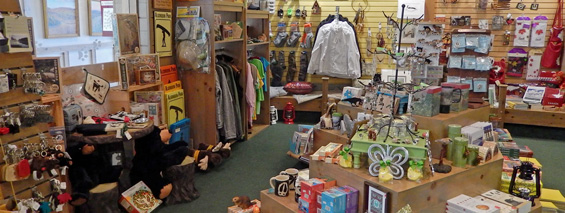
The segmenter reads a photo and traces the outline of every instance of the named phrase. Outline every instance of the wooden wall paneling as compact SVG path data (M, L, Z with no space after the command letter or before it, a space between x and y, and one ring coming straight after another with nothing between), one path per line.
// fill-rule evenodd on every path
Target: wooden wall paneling
M19 146L17 147L23 147L24 144L33 144L38 143L40 142L40 138L38 134L34 135L32 135L23 140L19 140L8 144ZM5 162L4 157L4 153L0 151L0 164L1 164ZM7 141L1 141L5 144L9 142Z
M41 185L45 183L45 182L49 183L49 175L47 172L43 172L44 179L38 181L34 180L31 176L28 179L17 181L12 182L14 189L15 194L19 194L26 191L30 191L31 187ZM1 197L4 199L14 194L12 190L10 182L6 182L2 181L4 182L0 182L0 187L4 196L5 197ZM51 190L47 190L48 193L43 195L47 195L50 191ZM18 198L22 198L19 195Z
M185 95L185 104L186 116L191 119L191 132L190 134L194 141L193 146L196 147L201 143L215 145L218 140L216 124L215 97L215 78L214 74L215 70L215 58L212 58L210 65L210 74L191 72L179 72L179 78L183 84L183 88ZM177 1L175 6L201 6L201 17L205 18L212 26L214 18L213 4L212 1L181 2ZM211 56L215 56L215 42L210 42ZM214 33L212 29L210 32L210 37L214 39Z
M458 16L462 15L467 16L471 16L471 20L473 28L477 28L479 19L489 19L489 29L492 24L492 19L495 15L506 17L507 13L511 13L513 18L515 19L523 15L531 18L532 19L539 15L545 15L548 19L548 25L546 33L546 45L550 35L550 31L553 21L557 6L557 0L535 0L539 5L539 10L529 10L530 5L534 1L525 1L524 3L528 7L524 10L515 9L516 2L511 2L511 10L493 10L489 5L487 10L483 10L477 9L477 4L475 0L460 0L454 4L450 3L446 4L441 0L435 0L436 15L446 15L445 32L451 32L453 29L464 28L466 27L452 26L449 25L450 16ZM504 25L501 30L491 30L491 33L495 35L492 51L490 51L489 56L493 57L497 60L507 57L507 52L513 48L514 48L512 39L509 45L503 45L503 35L506 30L510 31L514 36L515 24L510 25ZM526 71L524 71L523 77L511 77L507 76L507 81L510 83L522 83L526 82ZM528 51L532 49L539 49L543 50L544 48L522 47L518 47ZM542 70L557 70L555 69L550 69L542 68Z
M21 13L21 9L19 4L19 0L6 0L2 1L2 4L0 4L0 12L10 12Z
M33 67L34 65L32 59L31 53L27 52L23 52L21 53L0 53L0 59L1 57L2 61L0 64L0 69L2 69L9 68L7 69L26 67Z
M300 26L300 32L303 33L303 25L307 22L311 22L314 35L320 22L326 18L330 14L335 14L336 5L340 7L340 14L352 21L355 16L355 12L351 6L351 1L318 1L322 9L322 13L318 15L314 15L310 12L315 0L292 1L276 0L276 10L282 7L285 12L290 5L295 11L298 7L301 11L304 6L308 13L306 19L293 17L289 18L285 15L282 19L274 14L270 17L272 34L276 37L277 29L277 25L279 21L283 21L287 23L286 33L290 31L290 22L298 21ZM372 62L372 57L367 56L366 46L366 41L368 33L368 29L371 28L372 36L372 48L375 49L377 41L376 36L379 31L378 28L380 22L382 25L382 33L385 37L386 44L390 49L392 40L386 38L386 31L387 23L382 11L388 15L397 14L397 0L385 0L383 1L368 1L369 5L365 11L364 28L362 32L357 32L358 41L360 48L361 58L368 62ZM311 56L311 49L305 49L298 47L287 47L277 48L271 42L270 49L276 51L285 50L285 62L288 62L288 55L289 51L296 51L296 62L299 63L300 52L307 51L309 56ZM328 81L330 85L351 85L351 79L344 79L332 78ZM385 60L377 65L377 73L382 69L394 69L394 61L391 67L387 64L388 60ZM307 81L312 82L321 83L322 75L314 75L308 74ZM379 54L378 57L382 59L387 55ZM362 78L369 79L373 77L364 75ZM284 80L286 77L286 69L283 75Z
M249 38L257 38L259 35L264 34L268 37L269 31L269 14L264 11L247 10L247 23L248 29L247 34ZM270 122L270 105L269 91L264 91L265 100L261 104L261 113L257 115L257 119L252 123L257 124L263 124L268 125ZM265 43L247 44L247 50L251 50L251 56L257 56L264 57L269 60L269 42ZM267 65L266 76L271 76L270 71L270 66ZM267 88L270 88L270 80L267 80Z
M3 94L0 97L0 102L1 106L8 106L20 103L40 100L40 96L36 94L29 93L25 93L23 87L20 87Z
M84 83L85 78L87 74L81 69L85 68L90 73L96 75L105 79L110 82L119 82L118 62L108 62L106 63L95 64L87 65L70 67L66 67L62 68L62 74L63 78L62 85L67 86L65 85L70 85L80 83Z

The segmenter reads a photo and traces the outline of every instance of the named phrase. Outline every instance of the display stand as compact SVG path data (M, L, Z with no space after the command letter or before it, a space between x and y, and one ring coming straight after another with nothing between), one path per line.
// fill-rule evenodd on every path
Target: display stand
M270 190L266 189L261 191L260 195L261 205L261 213L291 213L298 212L298 203L294 199L294 192L290 193L287 197L280 197L268 192Z
M488 82L489 75L489 71L481 71L465 69L448 68L448 76L458 76L462 78L484 78L485 82ZM458 34L485 35L490 36L491 33L490 30L474 29L456 29L452 31L452 35ZM476 103L483 104L483 98L487 98L487 92L479 92L469 91L469 103ZM483 57L488 56L488 52L487 54L478 53L470 49L466 49L465 52L459 53L454 53L452 50L451 55L455 55L459 56L470 55L478 57Z
M170 180L171 180L173 188L170 194L165 201L167 205L189 202L193 200L199 198L200 194L197 190L194 185L194 175L195 169L194 158L187 156L181 164L169 167L164 172L162 176Z
M434 142L435 140L448 137L447 128L449 124L457 124L464 126L472 124L479 121L488 121L490 109L488 106L476 109L469 109L459 112L451 112L447 114L440 114L430 117L411 115L418 124L418 128L430 130L430 139L432 147L432 153L434 158L438 158L441 150L441 145ZM352 119L356 119L358 113L362 112L376 115L381 113L374 111L368 111L360 107L354 107L347 103L339 102L337 108L337 112L350 115Z
M310 164L310 177L317 177L328 176L334 178L339 185L349 185L359 190L359 213L367 203L364 200L364 182L367 181L378 186L378 190L389 193L388 198L389 212L396 212L405 205L409 204L414 212L444 212L447 200L461 194L465 194L471 196L477 196L489 190L498 188L500 179L500 175L503 159L500 153L491 160L478 166L463 168L453 167L451 172L447 174L436 173L433 177L421 181L420 183L404 179L400 180L393 180L392 183L380 183L377 177L371 176L366 168L358 169L347 169L334 164L328 164L321 161L312 161ZM434 163L439 162L434 159Z
M118 184L115 182L111 183L101 184L90 190L90 196L89 200L87 204L90 211L94 213L117 213L121 212L117 202L120 198L120 194L118 188Z

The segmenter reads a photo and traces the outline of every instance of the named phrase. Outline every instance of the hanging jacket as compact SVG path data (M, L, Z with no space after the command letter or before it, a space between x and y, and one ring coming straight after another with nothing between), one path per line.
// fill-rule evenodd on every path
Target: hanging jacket
M218 130L223 128L223 121L224 115L223 104L223 98L221 84L219 80L219 76L217 71L214 73L215 77L215 88L216 94L215 92L216 102L216 122L217 128ZM220 66L216 65L216 70L220 69L218 67Z
M217 65L216 70L222 91L222 96L223 104L222 104L224 112L223 123L224 125L220 132L224 136L226 140L234 139L237 138L237 128L235 122L234 101L230 90L227 81L224 70L222 66Z
M255 83L254 81L251 67L255 65L248 63L247 62L246 77L246 90L245 94L247 106L248 108L246 112L246 115L248 119L248 126L251 127L253 126L253 116L255 111L256 97Z
M315 43L308 68L308 73L325 75L339 78L356 79L361 76L360 59L360 54L359 50L356 46L355 32L347 22L336 20L321 27L317 33L317 40Z

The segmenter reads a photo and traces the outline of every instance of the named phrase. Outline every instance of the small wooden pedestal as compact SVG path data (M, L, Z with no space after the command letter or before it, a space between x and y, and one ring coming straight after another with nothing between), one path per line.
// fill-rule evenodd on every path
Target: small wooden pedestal
M169 205L187 202L189 202L201 196L194 186L194 173L195 169L194 158L187 156L181 164L173 166L167 168L163 174L164 177L172 181L173 188L170 195L166 198L166 204Z
M268 189L261 191L260 195L261 205L261 213L289 213L298 212L298 203L294 199L294 192L289 193L289 196L285 197L279 197L272 193L268 193Z
M454 166L450 173L446 174L437 173L432 177L419 183L407 180L408 179L395 180L391 183L378 183L378 177L371 176L366 168L358 169L346 169L334 164L329 164L319 161L310 160L310 177L317 177L328 176L334 178L337 182L339 186L348 185L353 187L359 190L359 212L362 212L363 206L366 205L364 199L364 182L368 181L378 186L379 190L389 193L388 197L389 201L389 212L396 212L408 203L414 212L445 212L445 207L447 200L462 194L470 196L477 196L489 190L498 188L500 180L501 170L503 159L500 153L491 160L476 167L458 168Z
M89 200L87 203L90 212L95 213L120 213L121 211L118 205L118 201L120 197L120 192L119 194L117 182L101 184L90 190L90 195Z

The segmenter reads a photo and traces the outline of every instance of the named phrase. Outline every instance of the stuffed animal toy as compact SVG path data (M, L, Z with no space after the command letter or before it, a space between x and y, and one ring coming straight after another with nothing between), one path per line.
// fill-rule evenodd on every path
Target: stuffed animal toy
M198 170L203 171L207 171L209 168L213 168L220 165L222 162L222 157L221 155L208 150L199 150L189 149L188 154L188 156L194 157L195 161L195 162L198 166Z
M232 198L232 203L233 201L234 205L240 207L242 209L247 209L256 203L252 203L249 197L247 196L237 196Z
M58 174L56 172L54 169L56 169L59 163L60 162L56 159L48 157L44 157L38 156L40 157L34 157L30 164L30 167L32 174L33 179L37 181L43 179L43 172L48 170L48 174L52 177Z
M167 197L172 190L171 180L165 178L161 175L168 167L180 164L186 157L188 153L188 144L183 141L179 141L172 144L168 144L164 143L170 138L168 130L161 130L157 127L154 127L154 130L150 133L142 138L136 139L135 146L135 150L136 154L133 160L133 166L130 175L130 179L132 184L142 181L149 187L156 198L163 199Z
M211 145L207 145L203 144L202 143L198 145L198 150L203 150L210 151L213 153L215 153L220 154L223 159L229 158L231 154L231 150L230 143L226 143L225 145L221 142L220 142L215 146Z

